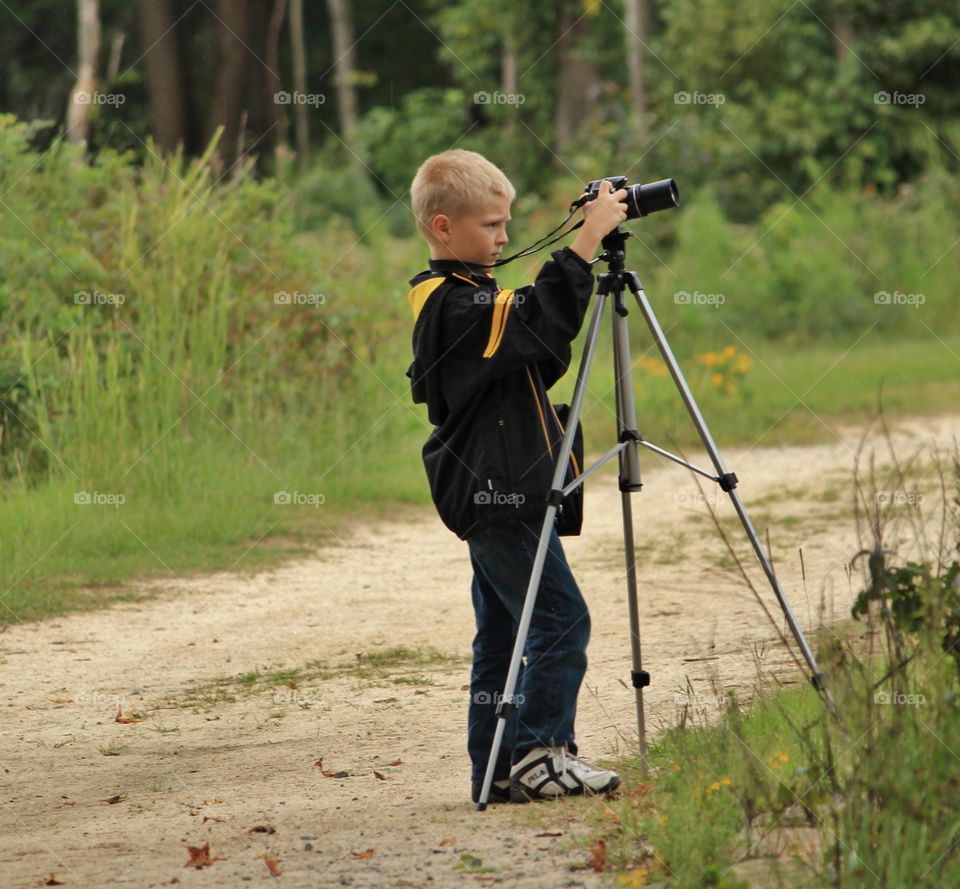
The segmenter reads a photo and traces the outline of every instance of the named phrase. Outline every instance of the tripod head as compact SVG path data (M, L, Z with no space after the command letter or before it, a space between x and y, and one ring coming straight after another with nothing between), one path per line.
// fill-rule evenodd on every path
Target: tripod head
M611 273L619 273L624 271L626 241L633 236L632 232L621 230L618 225L600 241L605 253L600 255L599 260L606 262Z

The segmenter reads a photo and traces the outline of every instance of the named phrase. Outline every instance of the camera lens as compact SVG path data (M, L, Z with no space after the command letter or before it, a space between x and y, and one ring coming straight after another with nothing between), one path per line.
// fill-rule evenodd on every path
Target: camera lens
M678 207L680 202L679 191L673 179L665 179L653 183L628 186L626 202L628 207L627 219L637 219L659 211Z

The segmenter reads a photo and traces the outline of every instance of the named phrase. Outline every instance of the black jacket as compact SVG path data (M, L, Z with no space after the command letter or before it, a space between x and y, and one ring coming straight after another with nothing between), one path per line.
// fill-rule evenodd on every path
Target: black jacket
M481 528L507 518L542 519L553 475L554 455L562 437L561 421L545 393L566 371L571 359L571 344L581 328L593 287L591 266L566 246L545 263L534 284L514 291L501 290L493 277L472 271L456 261L430 260L430 268L411 279L409 298L415 321L413 336L414 360L408 371L414 403L426 403L433 430L421 451L433 499L444 523L463 540ZM567 480L581 471L582 441L579 428L580 461L572 454Z

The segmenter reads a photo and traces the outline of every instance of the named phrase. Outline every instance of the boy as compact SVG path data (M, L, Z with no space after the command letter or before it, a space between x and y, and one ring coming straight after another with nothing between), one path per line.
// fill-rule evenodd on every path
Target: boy
M414 314L413 363L408 371L414 402L426 404L433 429L422 451L433 500L445 525L467 542L473 569L472 596L476 622L468 715L468 749L472 765L472 798L477 803L496 727L496 707L503 690L543 521L562 427L545 393L565 372L593 290L591 261L603 237L626 219L625 191L611 192L610 182L602 182L598 197L584 206L585 223L570 246L554 252L532 285L515 291L501 290L489 272L508 240L506 230L515 190L502 171L476 152L453 149L426 159L410 186L416 225L430 246L429 269L412 278L409 299ZM526 801L574 794L609 792L620 783L615 773L593 767L579 759L573 733L577 696L585 672L590 620L587 608L553 528L517 686L516 703L507 720L489 801Z

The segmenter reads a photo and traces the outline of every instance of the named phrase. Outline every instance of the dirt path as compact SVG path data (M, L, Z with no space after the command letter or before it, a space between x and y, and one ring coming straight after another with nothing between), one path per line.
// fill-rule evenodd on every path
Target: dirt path
M355 528L337 547L258 576L216 575L165 584L158 599L11 628L0 634L0 683L4 713L0 734L0 870L5 887L38 886L53 872L65 886L238 886L271 880L268 858L274 858L284 886L453 886L494 880L513 887L599 886L607 877L568 865L587 862L587 852L575 845L587 810L603 802L578 799L555 805L499 806L477 815L469 801L465 716L472 622L466 549L428 510L411 510L390 523ZM646 490L635 499L644 662L654 681L647 694L648 728L673 721L689 678L697 705L710 706L715 687L751 691L758 657L768 670L790 670L759 607L722 566L724 556L688 473L644 455ZM837 618L846 616L853 594L842 566L856 548L849 508L851 468L860 431L850 430L834 445L724 452L759 531L771 528L781 581L804 627L818 624L821 598ZM611 469L588 485L585 534L564 544L593 614L591 658L578 716L578 742L585 757L596 759L627 751L637 731L631 695L624 686L630 665L618 495ZM950 417L897 424L904 453L929 440L947 444L960 425ZM188 846L204 847L220 859L205 869L185 868ZM797 546L804 547L808 595L802 589ZM116 723L117 707L144 721ZM734 514L723 497L719 513ZM299 668L292 678L276 671Z

